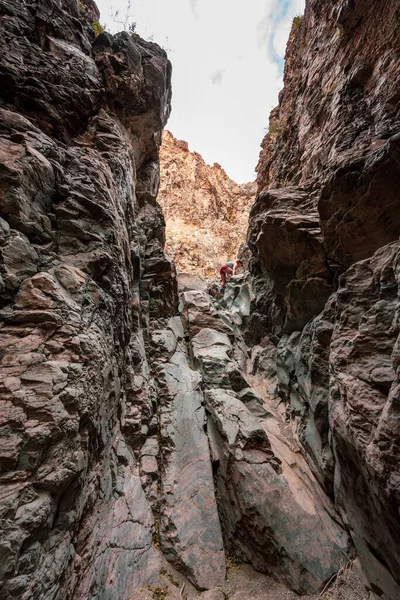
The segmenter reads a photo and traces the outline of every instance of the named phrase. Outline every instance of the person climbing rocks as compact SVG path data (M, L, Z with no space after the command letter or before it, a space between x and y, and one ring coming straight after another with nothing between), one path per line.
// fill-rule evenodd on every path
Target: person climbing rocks
M235 261L237 262L229 261L222 265L220 269L220 273L221 279L220 290L222 294L224 293L227 280L233 275L235 275L238 268L242 267L242 263L239 259Z

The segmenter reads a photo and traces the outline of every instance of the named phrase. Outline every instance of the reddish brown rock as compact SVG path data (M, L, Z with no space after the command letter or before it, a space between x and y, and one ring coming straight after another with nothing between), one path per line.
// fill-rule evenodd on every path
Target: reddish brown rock
M191 338L190 344L193 366L199 369L205 389L205 404L208 416L207 429L213 463L219 509L226 547L236 555L262 572L270 573L287 584L299 593L317 592L337 570L343 556L350 553L348 535L336 521L337 516L329 499L325 496L293 441L286 435L283 421L271 406L251 388L241 369L242 359L246 360L246 347L235 324L235 315L221 311L214 315L213 324L207 325L208 306L198 301L196 305L198 330L192 331L187 321L187 333ZM231 322L230 336L214 327L218 320ZM186 304L190 307L194 300L187 291L181 295L182 314ZM204 313L204 327L200 328L200 315ZM264 391L264 382L260 386Z
M161 565L152 541L154 518L141 484L137 453L154 413L141 325L151 314L168 315L177 307L175 268L163 252L165 241L162 217L154 199L158 185L158 146L170 106L170 66L163 50L128 34L94 36L92 22L99 14L92 0L60 2L51 0L36 3L0 1L1 25L0 58L1 276L0 382L2 401L0 460L1 513L0 574L0 598L70 598L107 597L130 598L139 584L152 583Z
M399 591L398 573L399 499L398 495L400 436L398 427L399 369L398 277L399 243L394 243L380 249L370 258L355 264L341 276L338 291L330 299L323 313L315 319L300 333L281 339L279 346L278 378L280 395L288 399L288 411L295 432L307 452L308 461L323 485L335 498L339 510L352 535L369 587L380 597L397 599Z
M333 273L329 271L315 202L310 194L298 188L287 188L261 192L251 210L248 244L255 256L251 262L251 266L254 277L253 286L256 291L256 314L251 319L257 318L259 313L265 312L268 329L274 333L286 332L300 329L316 314L322 310L332 290ZM261 275L259 286L257 278L258 271ZM258 334L263 334L259 329Z
M223 584L225 579L225 556L216 500L208 440L204 429L205 415L200 387L200 374L189 367L182 331L180 340L175 351L168 362L160 366L158 375L159 393L162 398L160 412L161 469L159 530L161 547L168 560L183 572L196 587L202 589L210 589Z
M336 459L335 480L335 494L343 515L351 528L354 540L373 592L388 598L397 598L400 592L399 568L400 560L398 541L400 534L399 508L400 450L399 406L400 398L400 357L399 350L400 336L398 299L400 287L400 243L395 243L381 249L371 258L356 264L342 276L335 303L335 322L330 349L330 367L332 375L330 390L330 426L333 433L333 447Z
M332 2L307 0L304 16L295 19L286 52L285 85L270 119L270 131L263 141L258 168L259 197L251 213L248 240L253 256L250 262L255 296L249 326L249 340L260 342L273 336L278 346L278 393L286 402L286 413L310 465L327 492L331 494L352 535L370 591L378 597L396 600L400 595L400 563L396 546L399 535L398 450L400 435L396 424L398 388L398 243L400 227L398 188L400 177L399 151L400 109L398 92L400 73L397 52L399 43L398 6L389 0L377 4L369 0L361 3L339 0Z
M169 132L165 130L160 151L161 171L160 189L158 199L163 209L166 220L167 244L168 254L175 260L178 270L205 276L213 276L218 275L220 265L227 260L235 260L240 244L245 241L249 210L254 199L256 188L254 183L238 184L228 177L224 170L219 164L207 165L199 153L190 151L187 142L178 140Z
M332 3L309 0L304 15L294 20L286 52L285 84L279 98L279 105L270 115L270 131L263 141L257 172L258 191L264 191L257 201L250 219L249 240L255 258L251 263L258 298L254 307L255 319L268 320L263 314L271 315L267 326L277 332L301 329L323 306L336 284L338 275L355 262L371 256L378 248L398 239L400 228L397 191L399 176L398 134L400 121L397 93L400 75L397 58L399 35L397 8L390 0L377 5L371 0L361 6L342 0ZM301 245L313 257L307 261ZM294 205L292 197L296 195L303 200ZM265 195L275 200L265 203ZM287 279L282 281L282 270Z

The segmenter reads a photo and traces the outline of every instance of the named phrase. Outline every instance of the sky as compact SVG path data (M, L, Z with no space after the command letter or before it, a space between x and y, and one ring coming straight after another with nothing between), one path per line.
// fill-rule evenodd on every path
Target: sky
M146 39L151 39L166 49L173 66L172 87L172 112L166 127L178 138L188 142L190 150L199 152L208 164L219 163L231 178L239 183L254 180L261 141L268 127L269 113L278 104L278 94L282 87L282 82L285 48L293 18L303 13L305 0L133 0L128 11L128 0L95 0L101 13L100 23L113 33L124 28L120 22L136 22L136 32Z

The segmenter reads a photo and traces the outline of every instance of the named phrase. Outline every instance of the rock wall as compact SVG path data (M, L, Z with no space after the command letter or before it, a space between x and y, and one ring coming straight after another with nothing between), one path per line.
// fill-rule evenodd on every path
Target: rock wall
M400 597L399 514L399 460L400 440L399 417L399 266L400 204L398 186L400 179L399 147L400 133L399 61L399 11L396 2L364 2L307 0L304 16L294 21L287 48L284 86L277 108L271 113L269 134L264 138L257 171L259 195L251 211L248 240L252 255L250 263L254 296L248 330L248 342L259 345L259 358L265 356L270 365L277 362L278 394L286 402L287 416L313 470L343 516L361 559L369 588L374 596L394 600Z
M100 18L92 0L45 0L13 2L1 0L0 74L2 99L0 109L0 275L0 385L2 408L0 420L0 600L130 599L143 592L155 594L166 559L199 590L215 589L225 584L226 568L225 551L228 547L263 572L270 572L299 592L318 592L337 571L341 555L350 553L348 536L305 462L277 431L281 426L246 379L247 350L237 325L248 311L249 293L238 299L233 287L232 313L221 309L204 290L191 289L189 276L179 306L174 263L164 254L165 236L163 215L156 199L159 183L159 143L170 108L170 65L163 50L137 36L101 34L95 37L93 25Z
M220 265L226 261L235 259L241 244L245 241L250 208L253 202L256 191L255 183L238 184L231 180L220 165L208 166L198 152L190 152L186 142L176 139L169 131L164 131L162 145L160 150L161 178L158 200L162 206L166 221L167 243L167 252L174 260L179 271L200 274L206 277L218 274Z
M155 595L166 561L199 590L212 590L192 597L217 598L226 576L226 550L303 594L320 593L358 549L373 594L391 600L398 598L398 339L399 247L391 237L396 218L374 238L369 234L361 257L348 242L324 246L325 230L343 231L333 208L340 195L360 207L369 205L369 193L383 192L375 209L385 215L393 200L388 180L396 174L396 138L391 138L361 162L359 194L335 185L337 170L327 180L261 192L253 211L249 240L254 291L241 276L232 278L222 304L211 299L201 278L185 276L179 296L174 264L165 253L165 222L157 199L161 132L169 115L171 66L163 50L137 36L93 34L99 11L91 0L0 0L0 319L0 528L0 600L125 599ZM190 219L222 214L232 230L242 221L219 199L229 197L213 192L193 197L198 204ZM310 5L298 32L320 31L329 5ZM233 198L235 211L250 199L215 167ZM253 343L250 356L241 329L247 322ZM188 162L202 163L186 150ZM267 241L274 238L273 258Z
M163 253L165 241L163 217L155 200L159 179L158 151L162 129L170 112L170 64L160 47L123 33L114 37L104 32L95 39L92 22L100 19L94 2L69 0L0 1L0 71L1 331L1 396L0 481L2 532L0 546L0 598L69 598L129 598L133 589L142 583L151 583L158 574L160 559L152 544L154 518L142 487L138 452L149 430L157 430L155 402L144 345L147 320L176 312L177 292L173 264Z

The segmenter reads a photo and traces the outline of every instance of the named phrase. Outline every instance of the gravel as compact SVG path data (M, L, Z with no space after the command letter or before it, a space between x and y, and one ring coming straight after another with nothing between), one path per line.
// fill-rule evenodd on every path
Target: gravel
M235 565L228 569L227 581L222 587L202 593L198 592L188 581L169 564L165 562L159 582L155 586L144 587L136 591L130 600L369 600L369 595L361 580L357 563L341 571L335 581L320 595L300 596L288 589L285 585L276 582L269 577L257 572L248 565Z

